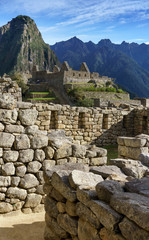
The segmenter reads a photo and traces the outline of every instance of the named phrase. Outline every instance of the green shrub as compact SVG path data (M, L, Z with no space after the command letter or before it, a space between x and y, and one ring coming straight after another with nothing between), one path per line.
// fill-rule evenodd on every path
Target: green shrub
M93 107L94 103L93 99L87 98L85 98L79 101L78 102L79 107L80 106L87 107Z

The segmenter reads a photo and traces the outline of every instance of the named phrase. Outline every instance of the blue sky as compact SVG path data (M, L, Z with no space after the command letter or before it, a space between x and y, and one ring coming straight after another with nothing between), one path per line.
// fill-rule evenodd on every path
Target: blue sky
M37 26L41 32L44 40L46 43L53 44L60 41L66 40L74 36L76 36L85 42L90 40L96 43L103 39L108 38L115 43L121 43L121 41L143 43L141 42L149 43L149 0L83 0L22 0L0 0L0 27L18 15L26 15L31 17L36 22Z

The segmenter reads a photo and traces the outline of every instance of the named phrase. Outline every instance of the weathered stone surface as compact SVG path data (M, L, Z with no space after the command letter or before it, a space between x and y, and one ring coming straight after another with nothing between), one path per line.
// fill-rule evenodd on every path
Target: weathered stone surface
M79 240L89 240L93 239L96 240L100 240L100 237L99 237L97 229L96 229L91 225L87 222L80 218L78 224L78 234Z
M120 192L118 193L113 195L111 199L110 204L116 211L127 216L130 220L134 221L137 225L146 230L149 231L149 198L135 193L125 193L127 192L121 193Z
M5 132L12 133L24 133L24 127L21 125L16 125L8 124L10 125L6 125L5 130Z
M17 135L15 139L14 145L16 150L22 150L30 148L30 141L27 135L25 134L20 134L22 135Z
M59 202L57 202L57 208L60 214L61 213L65 213L66 211L66 207L65 203Z
M137 148L144 147L146 143L146 139L137 138L133 137L126 137L125 136L124 141L125 146Z
M87 146L80 145L74 144L76 145L72 145L72 151L73 157L81 158L85 157L87 148L85 147Z
M107 180L106 180L102 182L101 182L96 185L96 190L99 200L102 200L108 203L109 201L110 203L111 196L117 192L124 192L124 191L119 182Z
M52 174L51 183L55 189L61 193L66 199L72 202L76 201L76 192L71 187L69 183L68 177L70 172L71 171L62 170L58 170L60 171L55 172Z
M93 200L97 200L98 198L97 194L95 190L87 190L81 189L79 186L77 189L77 199L84 204L84 205L89 206L91 198Z
M133 160L129 159L111 159L110 162L110 164L115 165L121 168L121 169L126 175L131 176L136 178L140 178L144 176L148 168L142 165L140 161Z
M81 186L81 188L88 189L92 189L90 188L94 189L97 184L98 183L104 180L103 179L100 175L92 174L94 173L89 173L77 170L73 170L70 174L69 177L69 181L71 186L75 189L78 187L76 186Z
M0 157L4 156L3 155L3 148L0 148Z
M149 167L149 155L143 154L143 153L139 155L139 159L141 162L143 164L148 167Z
M5 199L5 193L0 193L0 201L6 200Z
M98 166L105 165L107 162L107 157L98 157L96 158L91 158L90 161L90 165L93 166Z
M61 170L66 170L70 171L77 170L88 172L89 172L89 167L85 165L84 165L81 163L66 163L68 164L61 165L57 165L52 167L47 171L45 172L45 176L49 179L51 178L53 173L58 171ZM45 159L44 163L46 161Z
M46 226L45 228L44 235L44 240L60 240L61 238L53 232L51 228Z
M0 213L3 213L1 214L11 212L13 209L12 205L8 203L4 202L0 202Z
M50 171L52 167L54 167L56 165L56 161L54 160L44 160L43 165L44 172L45 171Z
M5 148L11 148L14 142L15 138L12 134L8 133L1 132L0 135L0 147Z
M76 211L76 203L71 202L67 200L66 203L66 211L70 217L71 215L72 217L77 216Z
M90 168L90 172L93 172L94 174L98 174L102 176L104 178L110 177L108 176L114 174L119 176L119 175L125 178L127 177L120 169L119 167L112 165L108 165L106 166L92 167Z
M46 225L51 228L53 232L61 238L66 238L68 237L68 233L58 225L57 221L55 219L51 217L47 214L45 214L45 217Z
M10 151L4 151L3 154L3 158L5 162L16 162L18 159L19 154L18 151L14 151L8 150Z
M67 158L62 158L64 159L60 159L56 160L57 165L62 165L67 163Z
M122 219L122 215L119 214L114 210L107 204L101 201L97 200L92 200L90 203L90 208L97 217L100 223L109 230L113 231L117 229L118 228L118 224L121 220Z
M21 180L19 185L22 187L27 189L38 186L39 184L39 183L36 177L32 174L26 174Z
M97 157L106 157L107 155L107 149L96 147L95 148L95 149L97 153Z
M35 160L40 162L44 162L43 161L45 158L45 152L41 149L36 149L35 152Z
M35 213L39 213L44 211L44 204L40 204L36 206L37 207L32 208L32 212Z
M46 196L45 201L45 205L44 203L45 207L45 210L48 215L52 217L57 218L57 217L59 213L57 207L57 201L55 201L55 200L51 198Z
M26 203L25 203L24 207L31 207L31 208L35 207L40 204L42 197L41 195L33 193L29 194L28 194L26 199Z
M44 195L43 186L44 185L38 185L36 191L37 194Z
M94 213L87 207L83 204L79 202L76 205L76 209L75 207L77 215L85 221L89 222L91 225L98 229L101 225L98 219ZM67 210L67 209L66 207L66 212ZM65 206L67 207L67 205Z
M37 161L32 161L34 162L29 162L28 164L27 171L31 173L37 173L42 166L42 164L41 163Z
M87 150L86 153L86 158L93 158L97 156L97 152L92 150Z
M54 188L53 187L50 193L50 196L56 200L56 201L65 202L66 202L66 200L61 193L60 193Z
M33 109L26 109L24 110L19 110L19 119L23 125L27 125L27 126L31 125L35 125L34 124L37 118L38 113L37 110Z
M21 166L16 167L16 175L20 177L24 177L27 170L26 166L25 165L21 165Z
M0 131L1 133L4 129L5 128L3 124L1 122L0 125Z
M142 153L147 154L148 152L148 147L144 147L136 148L124 146L118 145L118 152L120 156L122 156L136 160L137 160L139 159L139 155Z
M117 141L118 145L120 145L124 146L125 145L124 141L124 137L119 137L121 136L117 137Z
M76 218L71 217L67 214L59 214L57 218L57 223L58 221L59 226L67 232L73 235L77 235L78 220L77 222Z
M54 149L52 147L48 146L43 150L45 151L46 159L53 159L54 153Z
M31 147L34 149L40 148L39 149L47 146L48 144L48 137L42 134L41 135L37 134L39 135L35 135L31 140Z
M20 181L20 177L14 176L15 177L11 177L11 186L13 187L17 187L18 186Z
M0 176L0 187L6 187L11 185L11 177L9 176Z
M20 150L19 153L19 161L23 163L27 163L32 161L34 157L34 150L30 149L26 149L24 150Z
M32 107L32 103L27 102L23 102L19 101L17 103L17 107L20 109L30 109Z
M2 174L6 176L13 175L15 174L15 168L13 163L7 163L3 165L2 166Z
M12 110L0 109L0 116L1 122L8 123L16 123L17 119L18 113L16 109Z
M25 133L29 135L33 135L33 136L37 134L37 132L39 132L40 131L37 125L31 125L33 126L29 126L25 128Z
M15 187L9 187L7 191L7 197L12 198L17 198L21 200L24 200L25 199L27 195L27 191L26 190Z
M130 182L125 183L125 187L128 192L138 193L143 195L149 197L149 178L147 177L145 178L139 179L135 179Z
M62 146L58 149L56 151L54 155L54 159L58 160L56 159L62 159L63 158L72 156L72 146L70 145L66 145Z
M101 229L99 234L102 240L125 240L125 239L121 234L117 234L113 232L106 229L107 228L103 228Z
M142 229L133 222L126 218L124 218L122 222L119 225L119 227L123 236L128 240L138 240L142 239L140 240L145 240L149 239L149 232L146 231Z
M44 184L43 171L38 171L36 174L36 175L38 179L41 184Z
M32 213L32 209L30 208L22 208L21 211L25 214L31 214Z
M13 204L13 211L16 211L22 209L23 205L24 205L24 201L20 201L18 202Z
M48 138L50 143L52 147L60 148L61 146L71 144L72 142L72 138L68 137L66 137L65 132L64 130L57 130L55 131L54 131L48 134Z

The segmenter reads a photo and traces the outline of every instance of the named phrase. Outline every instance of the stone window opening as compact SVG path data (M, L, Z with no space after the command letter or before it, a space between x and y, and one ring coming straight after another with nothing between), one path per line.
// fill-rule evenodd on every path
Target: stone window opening
M73 76L75 76L75 73L73 73Z
M81 112L80 111L78 118L78 128L82 128L81 129L85 128L85 113Z
M123 117L123 128L125 128L126 130L127 126L127 116L125 114Z
M56 111L51 111L50 124L50 129L57 129L58 121L58 112Z
M108 129L108 114L103 114L102 127L104 129Z
M148 122L147 119L148 121L147 116L143 116L142 121L142 129L143 131L147 131L148 128L147 127L148 123L147 125Z

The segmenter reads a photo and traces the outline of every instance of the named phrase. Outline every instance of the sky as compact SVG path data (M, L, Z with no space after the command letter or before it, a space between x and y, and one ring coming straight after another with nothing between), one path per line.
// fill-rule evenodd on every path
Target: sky
M6 24L18 15L26 15L30 17L34 20L42 35L45 42L51 45L55 44L56 42L65 41L75 36L85 42L91 41L97 44L102 39L110 39L114 43L121 43L122 41L131 42L144 43L149 44L149 0L79 0L0 0L0 27Z

